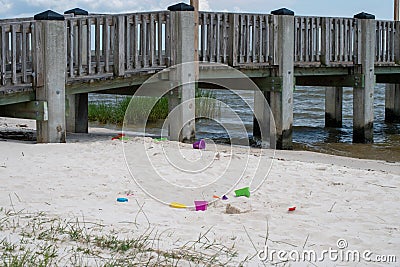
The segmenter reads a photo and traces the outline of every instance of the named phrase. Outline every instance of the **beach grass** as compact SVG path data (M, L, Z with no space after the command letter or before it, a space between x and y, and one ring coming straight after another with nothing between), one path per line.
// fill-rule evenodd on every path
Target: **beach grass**
M83 218L68 220L50 216L42 212L29 213L23 210L19 211L8 209L0 208L0 228L3 237L0 241L0 266L10 267L23 266L149 266L178 266L182 264L199 266L228 266L239 255L234 247L228 247L223 244L213 241L209 236L211 229L200 235L198 239L188 242L183 245L166 249L160 249L160 243L167 237L164 232L159 232L149 224L142 229L137 226L136 222L132 222L133 227L129 227L125 232L118 231L100 223L87 221Z
M125 118L131 123L147 121L148 122L155 122L167 118L169 111L168 100L165 96L159 99L152 97L146 97L117 97L115 103L99 102L90 103L88 107L88 117L89 121L96 121L102 124L113 124L122 125ZM215 94L211 91L201 90L196 90L196 98L195 102L196 110L196 117L206 117L213 118L219 114L219 105L215 98ZM152 109L147 119L146 116L151 107ZM129 106L129 112L126 118L125 115Z

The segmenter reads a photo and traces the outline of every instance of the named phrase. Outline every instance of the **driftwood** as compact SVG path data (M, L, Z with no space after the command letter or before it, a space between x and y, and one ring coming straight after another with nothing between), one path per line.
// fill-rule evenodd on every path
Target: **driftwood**
M0 139L7 139L25 141L36 141L36 132L32 130L24 130L20 129L22 130L1 130L0 133Z

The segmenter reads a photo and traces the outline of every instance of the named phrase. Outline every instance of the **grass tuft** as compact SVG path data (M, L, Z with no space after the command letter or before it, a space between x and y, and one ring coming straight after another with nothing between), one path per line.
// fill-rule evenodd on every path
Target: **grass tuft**
M4 238L0 240L0 266L8 267L39 266L157 266L189 266L193 265L208 266L231 266L238 255L234 249L210 240L207 236L211 229L201 235L197 240L165 250L160 248L160 242L165 241L165 236L149 226L142 232L131 230L123 233L108 229L104 225L84 221L80 219L66 220L59 218L52 218L43 213L30 213L23 211L16 212L0 208L0 224Z
M104 102L90 103L88 107L88 117L89 121L96 121L102 124L113 124L122 125L126 112L129 106L129 112L126 118L130 123L145 122L155 122L159 120L166 119L169 113L168 100L166 97L162 97L157 102L157 98L151 97L146 97L127 97L117 98L115 104L108 103ZM215 98L215 94L211 91L198 89L200 90L196 90L196 98L195 102L196 106L196 117L207 117L211 118L219 114L219 106ZM146 119L146 114L151 107L153 107L148 118Z

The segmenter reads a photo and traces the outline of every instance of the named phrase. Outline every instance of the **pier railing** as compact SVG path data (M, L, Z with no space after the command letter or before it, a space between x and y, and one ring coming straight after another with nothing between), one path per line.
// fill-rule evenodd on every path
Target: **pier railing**
M164 68L170 64L171 56L170 28L171 26L169 12L165 11L161 12L151 12L130 14L114 15L96 15L72 17L66 20L67 32L68 78L77 78L86 76L113 75L122 76L127 73L137 71L148 68Z
M174 64L174 49L171 17L168 11L112 15L67 16L65 21L67 49L67 80L75 80L83 77L118 76L151 68L164 68ZM273 66L277 64L276 49L277 23L274 15L203 12L199 12L199 61L224 63L235 67L255 65ZM315 65L333 66L359 64L360 50L358 20L351 18L336 18L296 16L294 20L294 62L296 66ZM31 83L35 72L32 68L33 53L35 46L32 30L36 22L31 18L0 20L0 81L2 86L27 84ZM390 65L400 61L400 52L395 51L400 49L399 23L392 21L376 21L376 65Z
M32 32L34 21L26 19L22 20L12 19L14 20L0 20L0 77L2 86L9 85L15 85L28 84L32 83L32 60L33 56L32 51L33 51Z

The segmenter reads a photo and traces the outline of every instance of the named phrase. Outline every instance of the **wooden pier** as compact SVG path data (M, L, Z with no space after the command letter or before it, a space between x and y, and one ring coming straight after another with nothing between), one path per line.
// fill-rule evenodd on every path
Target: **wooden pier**
M387 122L400 121L400 22L375 20L373 15L361 13L349 18L295 16L292 11L285 9L276 10L268 14L248 14L195 11L193 7L185 4L170 6L166 11L125 14L90 14L80 9L69 10L63 15L47 11L30 18L0 20L0 116L6 116L33 119L37 121L37 142L65 142L67 132L88 132L87 110L89 93L131 94L154 73L178 64L196 60L206 63L215 62L228 65L243 72L257 84L268 100L275 120L277 136L276 147L282 149L292 149L293 93L296 85L326 87L326 127L340 127L342 122L342 87L352 87L354 92L353 113L353 142L373 142L374 83L392 84L386 88L385 118ZM186 130L179 134L183 121L194 117L194 111L184 106L171 129L171 139L183 141L194 137L194 123L186 126ZM196 77L207 79L209 72L195 66L188 70L177 70L169 79L191 82ZM194 85L180 86L180 94L174 99L170 97L170 105L177 105L181 101L194 97ZM215 78L224 78L224 72L213 71ZM256 136L260 125L255 125Z

